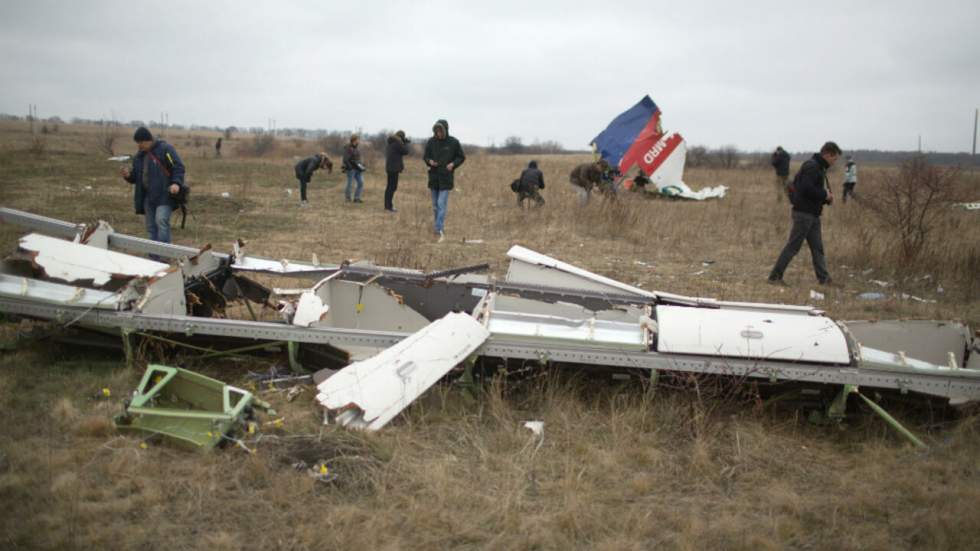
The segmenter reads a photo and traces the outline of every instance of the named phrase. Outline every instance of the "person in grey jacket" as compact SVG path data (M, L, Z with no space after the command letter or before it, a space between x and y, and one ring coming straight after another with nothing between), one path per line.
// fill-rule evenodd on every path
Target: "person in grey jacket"
M326 168L328 173L332 172L333 164L325 153L321 152L300 161L294 167L296 177L299 181L301 197L301 206L308 206L307 195L307 185L310 181L314 172L319 169Z
M386 160L385 165L387 177L387 184L384 199L384 207L385 211L393 213L398 211L393 207L393 198L398 186L399 175L404 169L404 164L403 157L410 154L409 141L406 137L405 132L399 129L396 133L388 137L386 147L385 158Z

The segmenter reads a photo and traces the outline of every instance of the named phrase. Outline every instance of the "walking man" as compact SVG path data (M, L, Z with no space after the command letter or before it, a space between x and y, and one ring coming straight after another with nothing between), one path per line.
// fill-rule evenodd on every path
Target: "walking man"
M857 167L851 155L846 156L846 161L845 175L843 185L843 194L842 199L844 203L846 203L848 196L854 196L854 189L857 183Z
M523 208L525 200L529 202L533 201L535 207L541 207L545 202L544 198L540 195L539 191L545 187L542 171L538 169L537 161L533 160L529 162L527 169L523 170L518 180L518 187L517 191L518 195L517 202L519 207Z
M362 173L364 172L365 168L361 161L361 156L358 148L359 142L359 136L355 134L350 137L349 144L346 146L343 158L343 169L347 174L347 181L345 189L345 198L346 202L362 203L361 197L364 185ZM357 185L352 197L352 185L355 180Z
M299 181L300 186L301 206L304 207L308 206L307 195L307 186L311 179L314 172L319 169L326 168L329 174L332 170L333 164L325 153L321 152L298 162L294 168L296 177Z
M391 213L397 212L393 205L393 198L398 186L399 175L404 169L404 164L403 157L410 154L409 141L406 137L404 131L399 130L387 139L385 158L385 166L387 177L387 184L384 197L384 210Z
M222 138L223 137L218 137L215 143L215 158L221 158Z
M434 231L440 243L444 238L444 225L448 204L449 191L454 188L454 171L465 162L464 152L458 140L448 134L448 122L441 118L433 125L433 137L427 141L424 153L423 159L428 169L428 186L431 192L434 216Z
M140 126L133 136L139 150L133 159L131 168L123 167L120 171L122 177L128 182L134 185L134 205L136 214L143 214L145 218L145 225L149 239L165 243L171 243L170 217L172 213L188 190L184 184L185 168L174 147L162 140L155 140L148 129Z
M771 156L771 164L775 171L775 182L778 202L782 202L783 198L787 194L786 185L789 174L790 156L781 146L778 146Z
M784 285L783 275L790 262L799 251L805 239L810 249L813 265L817 279L820 284L832 284L832 279L828 271L823 245L820 219L823 207L832 203L834 197L828 186L826 172L839 158L841 151L835 142L826 142L819 152L801 166L790 187L790 200L792 204L792 217L793 223L789 238L770 274L768 280L771 284Z

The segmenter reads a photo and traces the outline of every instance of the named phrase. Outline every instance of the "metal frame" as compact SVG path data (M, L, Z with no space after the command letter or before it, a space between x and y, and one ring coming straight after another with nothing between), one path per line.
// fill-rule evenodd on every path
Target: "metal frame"
M980 371L968 369L921 369L911 366L889 365L856 359L856 365L820 365L765 359L746 359L660 353L652 351L611 349L579 343L546 342L497 335L490 338L476 353L481 356L528 359L552 362L595 365L710 374L763 379L883 388L949 398L954 404L980 399ZM161 315L108 311L0 297L0 311L102 329L118 329L124 336L137 331L156 331L189 335L198 334L267 340L330 344L339 347L359 347L388 348L407 337L410 333L319 327L302 328L281 323L172 315ZM563 300L580 304L591 301L607 304L647 304L654 298L572 289L560 289L532 284L468 280L456 283L442 282L452 287L461 286L471 292L476 289L493 289L545 300ZM372 277L419 284L432 283L431 275L403 269L353 266L306 265L325 269L320 274L341 270L346 278ZM85 227L10 209L0 208L0 220L71 238ZM109 245L131 251L157 254L168 257L192 256L199 253L198 249L154 242L111 232ZM230 260L230 255L212 253L219 259ZM674 295L664 294L665 302L674 302ZM717 307L727 304L713 304L709 301L702 306Z

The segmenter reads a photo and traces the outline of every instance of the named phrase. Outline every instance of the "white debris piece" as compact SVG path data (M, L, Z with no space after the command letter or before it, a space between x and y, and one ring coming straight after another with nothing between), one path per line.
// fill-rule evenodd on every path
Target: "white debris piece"
M38 234L30 234L20 239L19 245L20 249L33 254L33 262L45 271L49 277L68 282L83 280L91 280L95 286L102 286L114 278L151 277L162 277L170 267L169 265L92 246L75 243Z
M544 421L526 421L523 425L523 427L528 429L536 436L543 439Z
M818 292L814 290L810 290L810 298L814 300L824 300L826 296L822 293Z
M329 312L330 307L328 304L324 304L320 297L312 291L305 291L301 295L297 305L295 313L292 318L292 324L298 326L305 327L309 327L318 322Z
M380 429L455 366L462 362L486 341L490 334L481 324L466 314L450 313L391 347L366 360L354 363L343 369L319 385L317 401L329 411L336 413L336 422L346 427L370 430Z

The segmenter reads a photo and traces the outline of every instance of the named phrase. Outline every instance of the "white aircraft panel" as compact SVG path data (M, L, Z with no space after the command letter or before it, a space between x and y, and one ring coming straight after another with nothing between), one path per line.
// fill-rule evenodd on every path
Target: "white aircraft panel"
M663 353L696 354L729 357L842 364L849 364L850 356L844 332L830 319L822 316L802 316L790 313L669 306L656 306L656 316L659 328L657 350Z

